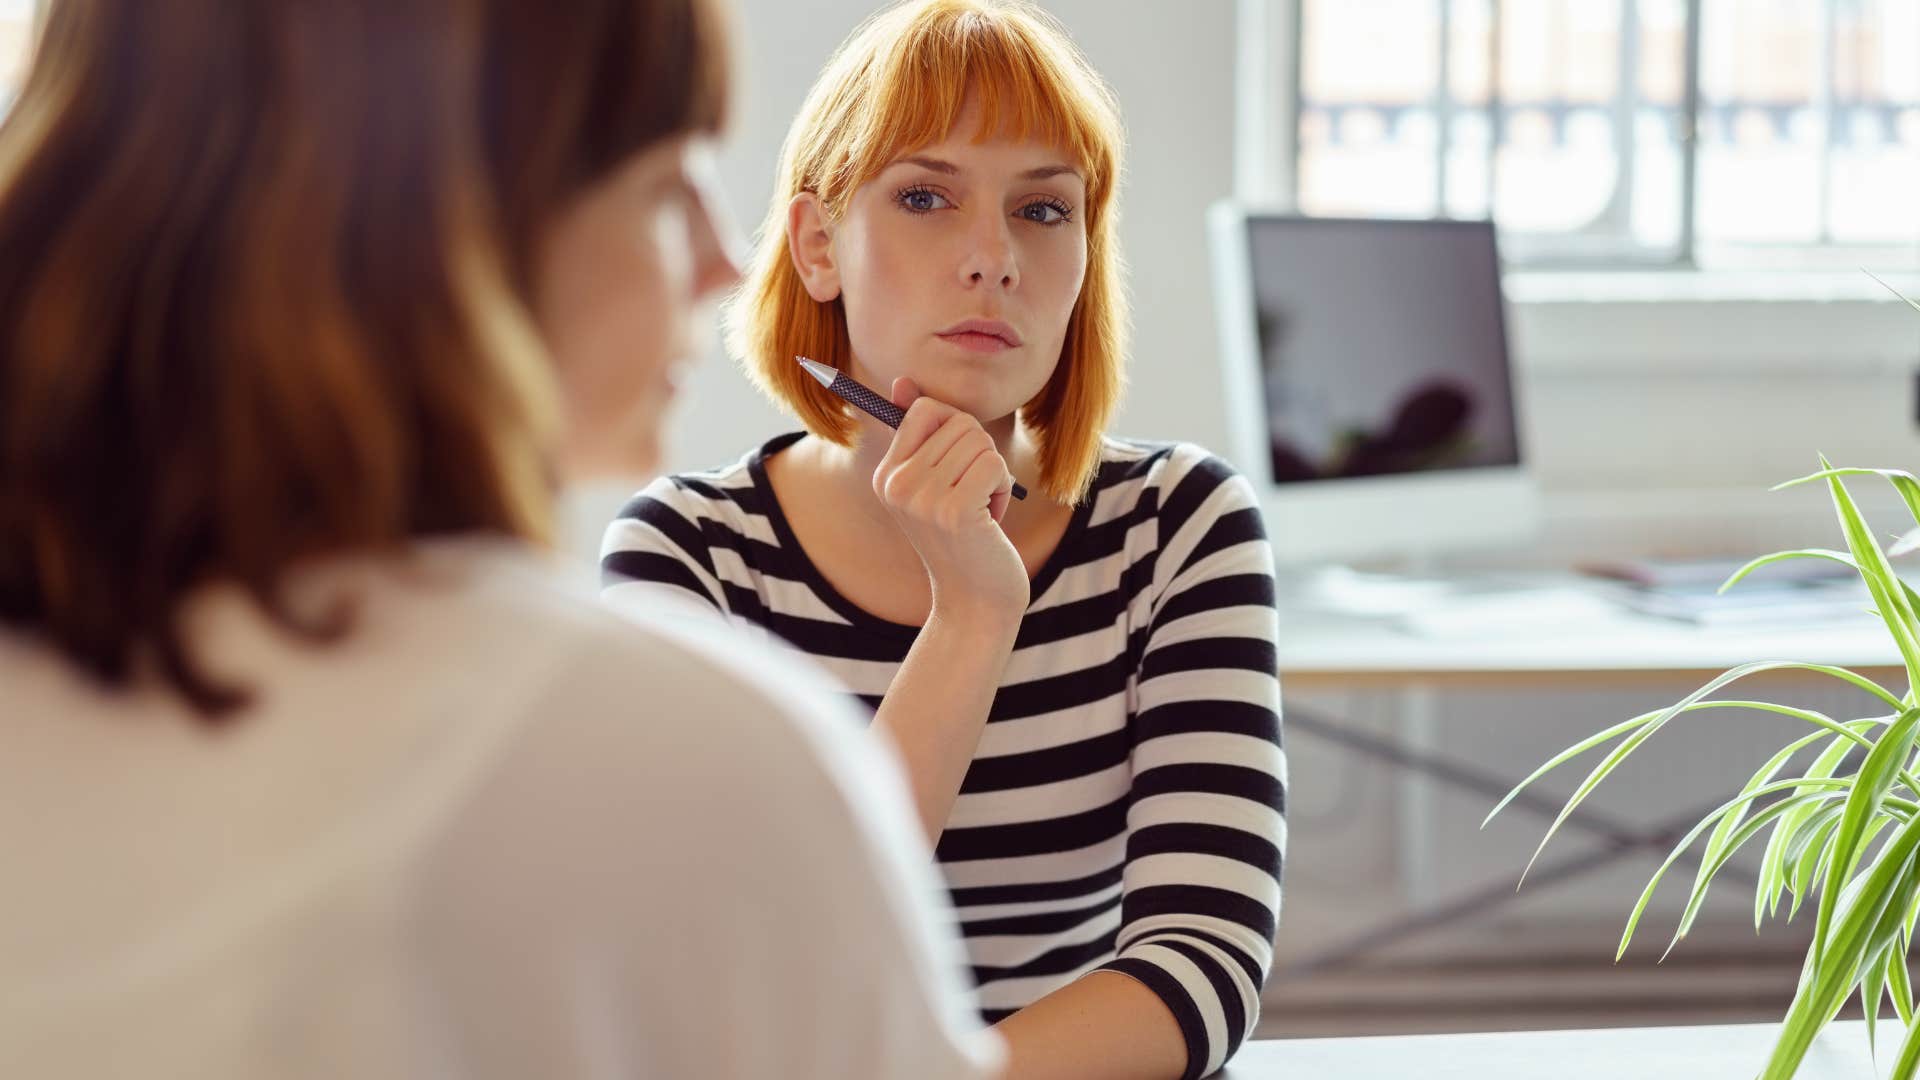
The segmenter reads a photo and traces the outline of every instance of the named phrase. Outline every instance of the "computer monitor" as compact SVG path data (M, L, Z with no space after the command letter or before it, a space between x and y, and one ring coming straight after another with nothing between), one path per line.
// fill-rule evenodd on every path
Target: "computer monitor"
M1418 563L1447 551L1525 541L1538 527L1537 494L1524 457L1494 228L1485 221L1332 219L1262 212L1223 202L1209 216L1222 366L1235 462L1260 489L1276 557L1285 564L1399 557Z

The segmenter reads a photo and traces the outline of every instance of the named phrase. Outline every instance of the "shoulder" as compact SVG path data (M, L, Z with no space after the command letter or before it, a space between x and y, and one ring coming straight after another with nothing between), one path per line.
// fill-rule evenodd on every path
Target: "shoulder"
M701 472L685 472L659 477L630 498L603 531L600 552L603 585L616 588L628 582L664 582L701 595L724 609L726 604L719 582L723 568L715 561L718 551L731 550L752 565L766 548L778 548L777 510L766 482L763 464L767 455L794 438L782 435L725 466Z
M742 634L730 624L596 608L567 619L566 661L551 667L543 688L523 701L519 730L472 795L477 820L539 818L593 850L646 849L659 869L686 879L701 873L738 888L776 888L807 867L842 878L872 875L871 844L821 842L880 829L886 851L912 850L910 803L896 765L867 731L850 695L816 664Z
M551 780L602 806L626 800L621 791L644 790L646 804L659 812L716 813L737 819L744 807L785 804L817 818L845 816L843 790L886 785L873 777L881 762L865 750L861 720L847 695L818 666L764 645L719 620L690 620L665 612L614 610L593 597L590 588L542 586L535 570L516 583L510 575L497 575L488 596L469 601L466 613L533 647L547 658L539 673L522 684L517 701L494 703L515 713L505 751L494 756L494 770L505 770L516 790L545 790L552 799ZM518 783L534 774L541 778L527 788ZM624 817L619 828L632 829L633 818Z
M624 521L650 522L667 513L686 521L713 520L728 521L756 511L758 503L753 465L757 450L726 465L710 470L663 475L648 483L625 502L616 517L615 526Z
M766 462L804 436L803 431L778 435L727 464L709 470L673 473L656 478L627 500L608 529L602 551L619 549L622 540L646 534L645 526L670 532L680 525L721 524L740 535L759 535L766 532L765 524L775 510L767 483Z
M1228 461L1197 443L1178 441L1158 441L1107 436L1103 441L1102 460L1095 491L1131 504L1150 498L1160 519L1184 520L1212 502L1214 511L1257 507L1258 498L1249 481Z

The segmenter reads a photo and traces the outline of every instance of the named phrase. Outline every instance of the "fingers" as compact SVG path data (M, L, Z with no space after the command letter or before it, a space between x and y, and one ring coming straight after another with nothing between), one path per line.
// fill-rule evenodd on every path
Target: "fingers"
M925 518L949 518L961 510L975 514L984 504L993 520L999 521L1007 508L1013 480L994 442L975 417L922 394L911 378L894 379L889 397L907 413L872 478L875 494L887 505Z
M882 475L889 473L914 456L921 448L958 410L931 398L917 396L906 408L906 415L896 432L876 472L876 485ZM896 380L896 387L907 380Z
M995 521L999 520L1010 497L1013 479L993 440L970 414L958 414L949 418L908 460L883 464L874 476L874 488L884 504L917 518L951 524L986 507Z
M912 454L902 458L898 446L891 448L875 473L875 486L883 501L895 506L903 506L921 492L948 488L976 451L955 450L985 435L971 416L954 412ZM953 458L957 452L964 456L960 462L943 470L942 466Z
M959 437L936 459L931 455L935 440L930 439L923 451L929 462L929 469L934 482L939 486L950 487L956 486L965 472L981 454L991 454L998 460L997 447L989 435L975 423L962 426ZM948 426L955 426L961 418L955 418Z
M987 506L990 517L997 522L1001 519L1010 497L1013 480L1001 456L991 448L972 458L953 485L953 497L964 505L976 507L983 503Z

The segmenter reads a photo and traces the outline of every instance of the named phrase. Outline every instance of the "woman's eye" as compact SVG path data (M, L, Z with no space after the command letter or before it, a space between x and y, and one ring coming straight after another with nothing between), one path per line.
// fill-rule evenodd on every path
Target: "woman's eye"
M1045 201L1041 201L1024 205L1018 212L1024 219L1043 225L1060 225L1069 219L1068 210L1064 207Z
M909 189L898 194L895 199L905 208L916 213L924 213L951 207L951 203L942 195L927 189Z

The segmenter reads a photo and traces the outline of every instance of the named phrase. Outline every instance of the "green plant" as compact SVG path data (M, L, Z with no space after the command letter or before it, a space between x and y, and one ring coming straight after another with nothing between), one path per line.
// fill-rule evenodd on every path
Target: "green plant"
M1684 713L1731 708L1761 710L1802 720L1813 729L1768 759L1739 793L1708 815L1679 842L1648 883L1626 924L1616 959L1623 955L1656 887L1679 858L1707 833L1693 887L1668 951L1691 929L1714 876L1737 850L1767 833L1754 909L1756 929L1790 895L1789 920L1809 896L1817 896L1815 930L1799 982L1762 1079L1783 1080L1793 1075L1817 1034L1855 992L1863 1003L1870 1039L1883 999L1890 998L1905 1030L1891 1075L1898 1080L1920 1076L1920 1027L1906 961L1920 913L1920 779L1915 747L1920 721L1920 596L1896 575L1888 557L1920 546L1920 477L1904 471L1835 468L1822 456L1820 471L1776 487L1826 482L1849 550L1809 549L1776 553L1752 561L1727 580L1722 592L1759 568L1787 559L1812 558L1844 562L1860 575L1902 658L1909 688L1900 695L1851 670L1825 665L1768 660L1733 668L1673 705L1611 727L1559 753L1522 782L1486 817L1489 822L1520 792L1566 762L1618 740L1575 790L1529 860L1528 870L1567 818L1616 767L1668 723ZM1885 715L1840 721L1810 710L1747 700L1709 700L1710 695L1749 675L1776 670L1802 670L1856 686L1886 706ZM1873 535L1843 481L1847 476L1879 476L1893 483L1916 525L1887 552ZM1813 758L1796 776L1787 767L1804 750Z
M1553 836L1602 780L1665 725L1683 713L1728 708L1759 710L1792 717L1814 728L1769 757L1738 794L1707 815L1677 845L1650 879L1627 922L1615 960L1624 954L1642 915L1666 872L1711 828L1669 952L1692 927L1714 876L1743 846L1767 832L1754 908L1756 930L1790 894L1789 921L1808 897L1817 895L1815 930L1797 988L1761 1080L1786 1080L1793 1075L1819 1032L1855 992L1861 1000L1871 1042L1883 998L1890 1000L1905 1030L1890 1077L1907 1080L1920 1076L1920 1020L1906 962L1920 914L1920 784L1915 735L1920 731L1920 596L1895 573L1888 558L1920 548L1920 476L1897 470L1833 468L1823 455L1819 472L1779 485L1774 490L1825 481L1849 550L1804 549L1763 556L1742 567L1720 587L1723 592L1756 570L1787 559L1828 559L1849 566L1860 576L1901 657L1908 688L1898 695L1855 672L1827 665L1768 660L1735 667L1668 708L1639 716L1594 735L1553 757L1513 789L1486 817L1485 826L1520 792L1568 761L1618 740L1572 794L1527 863L1529 870ZM1841 722L1811 710L1747 700L1709 700L1710 695L1747 676L1780 669L1810 672L1855 686L1888 707L1886 714ZM1846 476L1878 476L1892 483L1915 525L1883 551L1845 485ZM1813 758L1795 777L1781 778L1795 758L1816 746ZM1920 305L1887 287L1918 312Z

